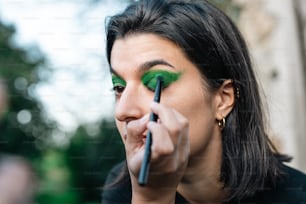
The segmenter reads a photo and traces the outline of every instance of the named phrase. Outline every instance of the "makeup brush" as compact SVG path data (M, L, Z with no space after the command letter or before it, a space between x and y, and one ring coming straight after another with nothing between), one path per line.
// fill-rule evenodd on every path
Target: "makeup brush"
M146 136L144 158L141 165L140 173L138 179L138 181L139 185L144 186L147 184L149 171L150 165L151 152L152 138L152 134L149 130ZM159 103L160 101L161 92L162 88L163 80L161 75L157 75L156 78L156 85L154 97L154 102L155 102ZM151 111L150 117L150 121L152 121L156 122L158 118L158 116L152 112Z

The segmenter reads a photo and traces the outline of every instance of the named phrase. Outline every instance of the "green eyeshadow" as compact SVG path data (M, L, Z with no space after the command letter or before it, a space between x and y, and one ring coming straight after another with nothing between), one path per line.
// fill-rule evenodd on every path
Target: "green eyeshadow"
M118 76L114 74L112 74L112 81L114 88L116 86L120 86L125 87L126 86L126 82L121 78Z
M172 72L164 70L153 70L146 72L141 79L143 84L151 90L155 90L155 89L157 82L157 76L161 76L161 77L163 81L163 88L165 88L169 86L172 83L178 80L180 77L182 73L181 72L175 73L177 72Z

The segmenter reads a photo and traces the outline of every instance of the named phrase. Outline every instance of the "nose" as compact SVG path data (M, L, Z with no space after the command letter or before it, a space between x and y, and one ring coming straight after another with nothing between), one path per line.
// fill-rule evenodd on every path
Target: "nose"
M138 119L140 118L148 112L149 106L149 101L146 100L146 96L142 93L142 91L136 88L131 87L127 86L120 96L121 97L117 99L115 109L115 115L116 119L122 122L128 122L132 120Z

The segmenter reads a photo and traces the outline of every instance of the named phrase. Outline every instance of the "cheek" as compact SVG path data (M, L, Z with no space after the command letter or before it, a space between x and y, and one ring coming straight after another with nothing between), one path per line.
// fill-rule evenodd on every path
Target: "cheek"
M196 154L205 149L209 143L214 134L216 122L215 124L215 109L212 102L211 96L208 95L208 93L204 93L202 88L197 89L199 90L194 90L185 95L185 97L180 101L182 102L173 104L173 107L186 117L189 121L189 136L191 148L191 154Z
M167 102L170 107L172 107L178 111L182 114L192 123L199 123L199 122L207 119L207 117L211 116L213 113L213 109L211 97L200 85L196 86L192 85L190 86L186 86L187 88L178 88L180 89L180 93L176 93L174 94L170 97L165 100L165 104ZM188 87L193 87L195 88L191 89Z
M121 121L116 120L116 126L120 134L122 141L124 142L126 138L124 138L126 135L126 131L124 123L125 124L124 122L119 122Z
M190 121L190 127L189 136L191 148L191 153L192 155L205 151L205 150L215 134L215 121L213 116L212 118L212 113L209 112L211 111L199 111Z
M190 124L190 135L193 139L193 137L198 137L204 134L205 134L206 129L209 129L214 123L214 113L213 108L211 104L207 102L207 100L203 98L202 98L197 101L199 102L194 102L188 112L188 117Z

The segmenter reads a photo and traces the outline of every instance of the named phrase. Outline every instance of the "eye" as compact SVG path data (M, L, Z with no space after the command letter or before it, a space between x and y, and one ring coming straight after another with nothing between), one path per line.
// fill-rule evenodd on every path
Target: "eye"
M125 88L125 86L119 85L114 85L113 88L113 92L114 90L115 94L117 97L121 95Z
M148 81L143 81L143 83L149 90L154 91L155 91L156 86L157 82L157 81L156 77L151 77L153 78L146 80Z
M163 70L152 70L147 72L142 76L142 78L141 79L144 86L146 86L149 90L154 91L155 91L156 86L157 82L157 77L158 75L162 77L163 81L163 85L162 88L164 89L168 87L171 84L179 79L181 75L181 72L177 73L175 72L171 72Z
M112 74L113 92L114 90L116 97L120 96L124 90L126 86L126 82L121 78L118 76L114 74Z

